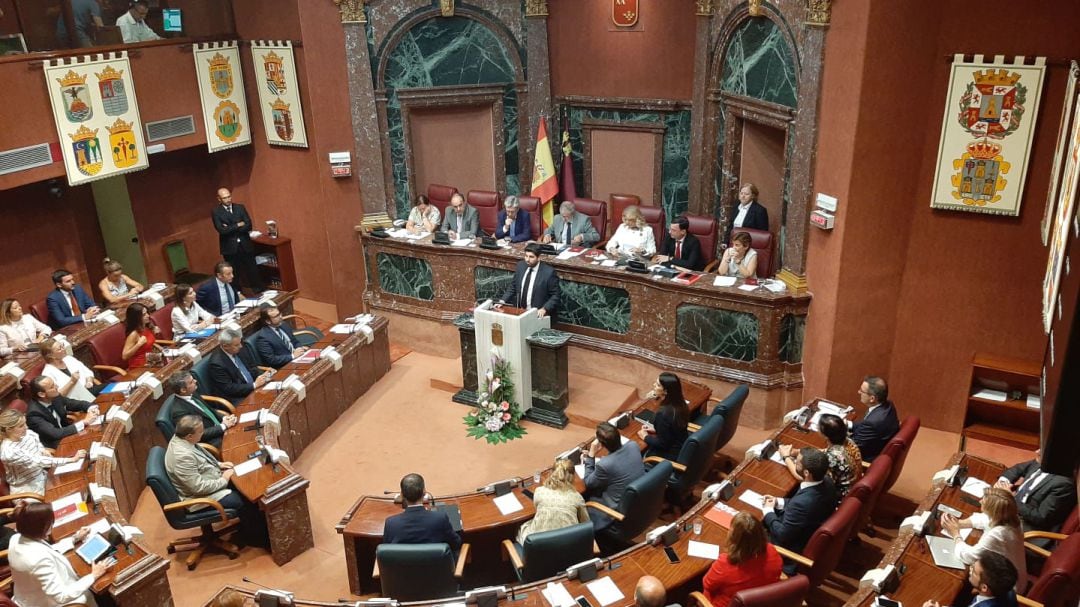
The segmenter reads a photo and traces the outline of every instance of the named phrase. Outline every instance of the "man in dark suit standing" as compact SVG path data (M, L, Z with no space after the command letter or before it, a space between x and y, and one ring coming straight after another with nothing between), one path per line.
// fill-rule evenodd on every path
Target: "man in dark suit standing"
M658 255L654 258L655 262L695 271L701 271L705 265L700 243L696 237L688 232L689 226L689 221L685 216L681 216L670 223L668 236L664 239Z
M212 210L212 218L215 228L219 234L219 246L222 257L233 265L241 275L241 286L247 286L260 294L265 288L257 269L254 256L254 248L250 238L252 227L252 221L244 205L233 202L230 190L226 188L220 188L217 193L217 198L220 203Z
M275 306L264 305L260 309L260 320L263 327L256 333L255 340L256 350L263 365L280 368L306 352L310 349L300 345L294 335L291 328L283 322L280 310Z
M404 512L388 518L384 523L383 542L390 544L410 544L447 543L453 552L457 553L463 543L459 532L454 530L448 516L445 512L427 510L423 503L425 492L424 478L418 474L412 473L403 477L400 482L401 495L405 508Z
M80 432L99 417L98 407L92 403L67 398L60 394L53 379L43 375L32 379L30 386L32 397L27 409L26 420L27 426L39 435L42 443L46 448L55 449L63 438ZM72 422L67 418L68 412L87 412L84 421Z
M888 400L888 387L885 379L875 376L866 376L863 381L858 392L861 403L868 408L866 413L862 419L850 424L850 437L859 448L863 460L869 462L878 456L886 445L899 430L899 421L894 404Z
M207 388L210 394L227 399L234 405L239 403L252 392L266 384L272 375L271 371L257 376L257 371L246 361L240 355L243 345L241 332L231 328L224 328L219 333L219 347L210 356L208 363L208 380L210 384Z
M1071 479L1067 477L1047 472L1041 469L1041 449L1035 451L1035 459L1012 466L1003 472L996 485L1014 493L1024 532L1033 530L1057 532L1077 504L1076 488ZM1050 542L1036 537L1036 541Z
M834 512L837 502L836 492L831 480L827 478L828 459L824 452L811 447L805 447L800 450L796 463L796 470L803 477L797 492L782 505L776 497L769 495L763 496L762 510L764 514L763 521L772 543L796 552L802 552L814 532Z
M559 279L551 265L540 263L539 255L540 245L536 243L531 243L525 247L525 259L517 264L513 281L502 296L500 301L505 304L526 309L537 308L537 316L541 318L549 316L555 319L559 303Z
M100 309L86 292L76 283L72 273L65 269L58 269L51 275L55 288L46 298L46 303L49 315L48 322L52 327L57 329L89 320L93 318L99 313Z
M622 496L627 486L635 480L644 475L645 471L639 445L632 440L623 444L618 430L608 422L602 422L597 427L594 440L590 444L587 451L582 458L587 499L595 499L615 510L619 508ZM612 519L603 513L590 509L589 514L597 531L612 525ZM598 458L601 447L608 453Z
M196 291L196 300L200 306L214 316L220 316L231 311L242 298L240 294L232 284L234 277L234 268L229 262L218 262L215 266L215 279L204 282Z
M226 430L238 423L235 415L219 412L197 394L198 383L191 371L177 371L170 376L166 383L166 387L173 393L162 406L169 411L174 428L182 417L189 415L196 415L203 421L204 430L201 440L211 444L220 449L223 435Z

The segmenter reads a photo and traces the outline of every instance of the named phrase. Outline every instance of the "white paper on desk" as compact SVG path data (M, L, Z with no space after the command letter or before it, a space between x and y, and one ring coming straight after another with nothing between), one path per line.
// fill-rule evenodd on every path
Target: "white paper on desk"
M741 290L748 291L755 291L758 287L758 285L754 285L744 284L737 287Z
M843 417L852 411L852 407L842 407L841 405L822 399L817 399L817 409L826 413Z
M612 604L624 598L623 594L618 587L610 577L606 576L585 584L588 589L598 601L602 607Z
M580 478L584 479L585 473L585 468L584 464L578 464L574 466L575 472L578 476Z
M747 489L739 495L739 500L755 508L760 509L762 508L763 496L752 489Z
M549 583L541 592L544 597L552 607L573 607L577 604L562 583Z
M105 534L109 529L111 525L108 519L102 518L89 525L90 533L94 533Z
M727 287L734 286L736 282L736 277L726 276L717 276L714 280L713 285L719 287Z
M973 395L974 397L999 402L1005 402L1007 399L1007 394L1003 391L989 389L985 387L985 389L980 390Z
M55 520L54 526L58 527L88 515L83 500L82 493L78 491L53 501L51 503L54 513L62 511L73 505L77 506L73 511Z
M575 252L568 248L559 253L555 259L564 260L570 259L577 256L581 254L584 250L579 251Z
M771 292L776 293L784 292L787 288L785 283L779 280L767 280L762 284L767 290Z
M719 557L720 549L720 545L692 540L690 540L688 545L687 554L689 556L707 559L714 561Z
M777 449L770 455L769 460L782 465L785 465L782 457Z
M523 510L523 506L517 498L516 494L511 492L495 498L494 497L494 502L503 516L508 515L514 512Z
M617 261L613 260L609 260L611 259L603 261L599 264L603 267L612 267L616 266Z
M964 483L961 488L962 491L980 499L982 498L986 490L991 485L977 478L969 477Z
M473 242L473 238L463 238L452 241L451 246L456 247L465 247Z
M51 544L53 549L62 554L73 550L75 546L74 538L73 536L69 536L57 542Z
M234 476L239 477L254 471L262 467L262 463L261 458L257 457L235 465L233 468L234 472Z
M238 420L238 423L245 423L257 421L259 417L260 410L254 410L256 411L251 411L241 414Z
M81 458L75 462L73 462L61 465L54 468L54 475L60 475L80 471L84 464L85 458Z
M283 381L270 381L263 385L261 389L263 391L280 391L282 388Z

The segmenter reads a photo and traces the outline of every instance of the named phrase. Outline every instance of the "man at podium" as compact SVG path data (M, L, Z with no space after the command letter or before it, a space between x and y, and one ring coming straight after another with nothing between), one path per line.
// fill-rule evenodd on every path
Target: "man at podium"
M513 280L501 298L500 302L509 305L526 309L534 307L538 309L537 315L540 319L549 315L554 322L559 302L559 280L553 268L549 264L540 263L539 251L540 245L534 242L526 246L524 260L517 264Z

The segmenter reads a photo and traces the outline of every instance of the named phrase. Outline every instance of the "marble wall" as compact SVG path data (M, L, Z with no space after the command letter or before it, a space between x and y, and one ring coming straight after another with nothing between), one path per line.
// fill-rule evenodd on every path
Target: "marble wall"
M706 307L698 305L685 304L678 307L676 313L676 341L679 346L690 351L743 361L754 361L757 356L759 325L757 317L750 313Z
M783 317L780 329L779 359L784 362L791 363L801 363L803 352L804 337L807 319L807 315L798 315L788 314Z
M380 288L387 292L431 302L434 298L433 276L431 266L426 260L379 252L376 257L378 269Z
M488 299L499 300L513 280L514 272L505 269L482 266L477 266L474 270L474 280L476 301L480 301Z
M559 322L608 331L626 335L630 324L631 309L629 293L623 289L567 280L560 280L560 303L558 311Z

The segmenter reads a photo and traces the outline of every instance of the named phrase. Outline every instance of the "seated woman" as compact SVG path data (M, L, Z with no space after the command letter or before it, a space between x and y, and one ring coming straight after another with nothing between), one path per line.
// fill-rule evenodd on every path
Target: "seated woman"
M745 232L737 232L732 239L732 246L726 249L717 267L717 273L721 275L749 278L755 277L757 269L757 252L751 248L751 236Z
M421 194L416 197L414 205L408 216L405 229L414 234L422 232L433 232L438 229L441 216L438 207L432 205L426 195Z
M1010 491L999 487L989 487L980 501L981 511L965 519L960 520L948 514L941 514L941 525L943 534L955 540L955 555L967 565L973 564L984 551L995 552L1007 558L1016 567L1018 574L1018 584L1027 579L1024 540L1016 500ZM978 542L973 546L966 544L960 532L964 528L982 529L982 534Z
M567 459L558 459L555 463L551 472L542 486L537 487L533 498L536 511L535 517L522 525L517 536L517 543L523 543L529 534L544 531L549 531L589 521L583 498L576 490L573 483L575 474L572 462Z
M53 379L61 395L80 401L94 401L96 397L104 386L95 384L93 371L75 357L68 354L62 342L50 338L41 343L41 353L46 362L41 374Z
M171 313L171 317L174 339L185 334L196 332L207 327L216 321L215 317L200 306L196 300L196 291L189 284L181 283L176 285L176 302Z
M33 344L39 343L47 336L51 334L51 328L28 314L24 314L19 302L13 299L5 299L0 304L0 356L8 356L15 352L24 352Z
M129 369L147 366L147 354L153 349L156 340L155 335L159 330L154 324L146 307L139 303L133 303L127 307L125 318L125 330L127 335L122 352L122 357Z
M652 257L656 252L656 245L653 231L648 225L637 206L632 205L625 208L622 215L622 222L606 245L606 251L610 254L617 254L628 255L635 254L645 257Z
M703 591L714 607L727 607L736 592L766 585L780 580L783 562L778 552L768 541L763 524L747 512L741 512L733 517L725 551L712 565L703 579Z
M102 559L93 564L89 574L79 577L66 557L47 541L55 520L51 504L29 501L17 506L14 513L17 533L10 540L8 558L15 588L13 599L20 606L53 606L75 604L97 607L91 587L116 562L113 558ZM90 527L83 527L73 535L78 543L90 535Z
M11 408L0 411L0 460L3 464L5 479L9 485L11 494L24 493L44 495L46 486L47 470L54 466L77 461L86 455L86 450L80 450L72 458L54 457L44 448L37 433L27 427L25 417L21 412Z
M689 410L683 395L680 378L672 373L665 372L660 374L653 387L652 396L661 398L661 405L654 418L651 426L645 426L638 432L639 438L645 441L647 448L645 456L658 456L675 461L688 435Z
M112 305L133 299L146 289L143 285L124 274L121 263L105 257L104 268L106 275L99 283L99 290L107 305Z
M824 450L829 464L828 474L832 480L837 492L838 499L843 498L854 483L861 477L862 471L861 455L857 446L848 437L847 426L840 417L830 414L823 414L818 421L819 430L829 442L829 446ZM796 451L792 445L780 445L778 451L792 475L801 481L802 477L797 471L796 460Z

